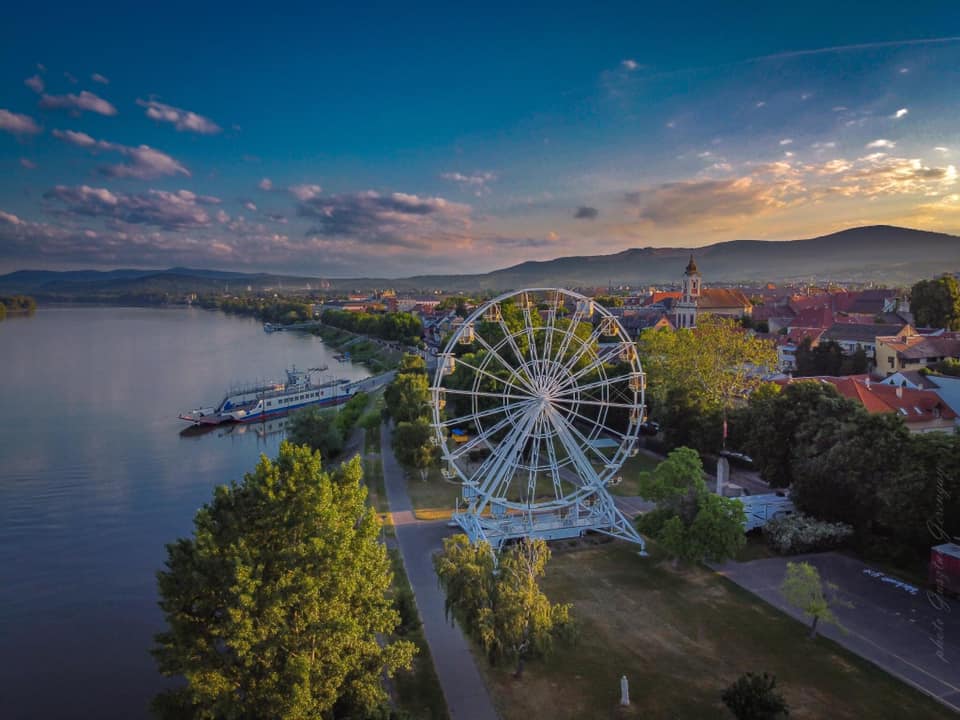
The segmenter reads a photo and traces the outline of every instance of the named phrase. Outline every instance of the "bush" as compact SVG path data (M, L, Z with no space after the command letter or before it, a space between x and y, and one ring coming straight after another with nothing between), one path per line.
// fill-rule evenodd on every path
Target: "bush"
M789 708L783 697L776 689L776 678L766 673L759 675L745 673L722 693L721 699L737 720L774 720L789 717Z
M772 520L765 525L764 534L767 544L778 553L787 555L827 550L835 548L846 542L853 534L853 528L845 523L821 521L801 513L796 513L785 517Z

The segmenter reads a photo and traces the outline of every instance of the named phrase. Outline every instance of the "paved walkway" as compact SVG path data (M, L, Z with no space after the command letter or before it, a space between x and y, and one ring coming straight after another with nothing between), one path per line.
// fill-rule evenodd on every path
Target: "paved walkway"
M406 486L405 476L391 449L391 431L385 423L381 429L381 450L387 498L392 514L397 539L409 581L413 589L427 641L452 720L497 720L497 715L484 682L477 668L467 640L458 626L445 619L444 596L433 569L432 554L441 548L443 538L452 533L444 521L427 522L416 520Z
M779 590L785 574L787 561L806 561L817 567L823 580L837 585L839 598L852 603L853 608L835 607L834 611L846 632L832 626L821 626L819 632L960 713L960 601L934 595L921 588L897 581L854 558L836 553L821 553L783 558L762 559L744 563L728 562L714 569L784 612L806 623L810 620L786 604Z

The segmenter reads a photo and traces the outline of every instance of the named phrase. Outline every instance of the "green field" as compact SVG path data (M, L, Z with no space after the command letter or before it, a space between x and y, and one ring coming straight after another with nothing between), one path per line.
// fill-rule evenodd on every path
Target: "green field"
M555 552L542 587L553 601L573 602L580 635L575 645L561 647L549 660L529 663L522 681L514 680L511 668L490 668L479 653L478 659L503 720L605 718L688 719L732 718L720 701L721 690L746 671L774 673L791 708L791 718L831 720L953 718L949 710L826 639L808 640L807 628L709 570L698 568L677 572L654 551L649 558L640 558L631 546L614 543ZM632 706L618 707L620 675L630 679Z

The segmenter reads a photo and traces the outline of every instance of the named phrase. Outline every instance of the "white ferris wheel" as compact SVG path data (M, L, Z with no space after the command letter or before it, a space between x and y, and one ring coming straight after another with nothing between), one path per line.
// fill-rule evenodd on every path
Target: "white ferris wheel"
M484 304L458 325L439 359L432 387L433 425L444 463L444 478L462 485L461 499L452 518L474 542L485 540L498 550L507 540L533 536L549 540L576 537L593 530L645 545L631 523L616 507L607 487L618 482L621 464L637 452L637 439L644 416L645 379L635 346L616 317L589 298L566 289L532 288L506 293Z

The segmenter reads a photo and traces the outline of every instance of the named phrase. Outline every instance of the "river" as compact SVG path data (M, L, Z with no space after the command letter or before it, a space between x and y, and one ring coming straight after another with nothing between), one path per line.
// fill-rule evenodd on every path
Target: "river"
M148 701L164 684L149 653L153 634L164 627L156 596L155 574L165 560L164 544L191 533L193 516L218 484L241 478L262 453L275 456L283 432L257 432L262 426L221 427L202 435L180 434L186 424L176 418L178 412L219 402L229 384L282 377L285 366L329 366L329 374L354 379L370 375L364 368L338 362L317 337L296 333L264 333L257 321L204 310L95 307L49 307L28 318L12 317L0 324L0 664L0 716L6 720L25 718L146 718Z

